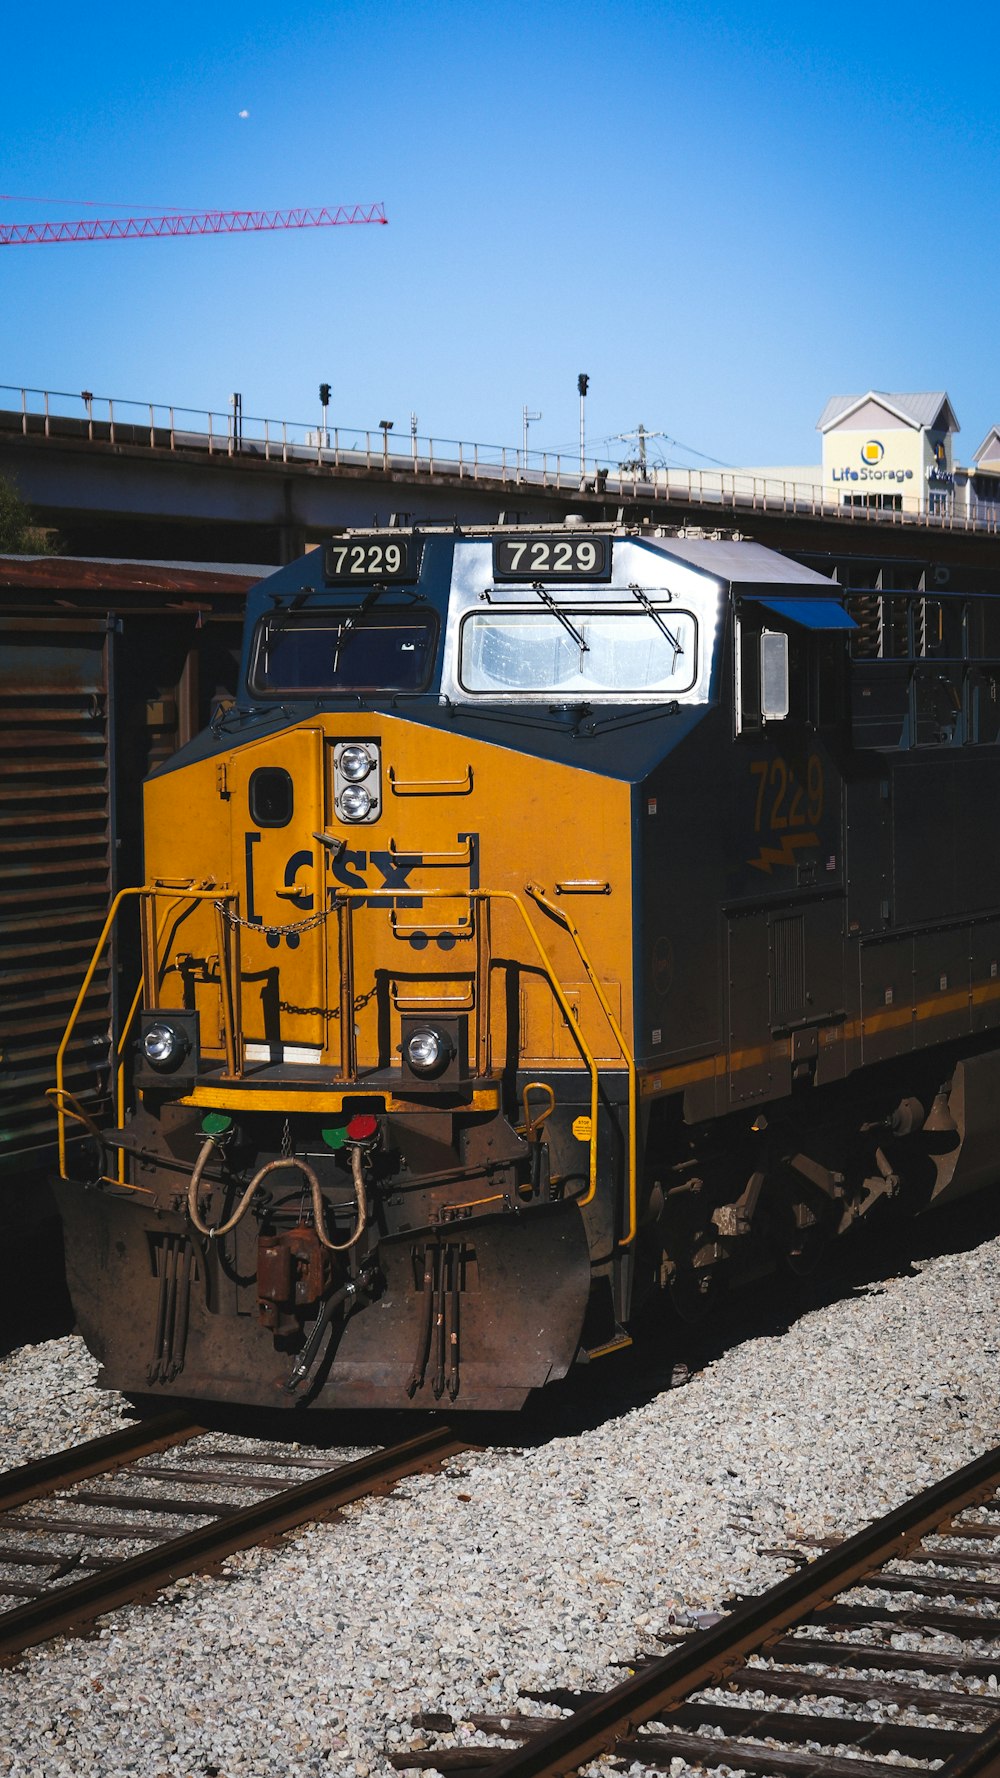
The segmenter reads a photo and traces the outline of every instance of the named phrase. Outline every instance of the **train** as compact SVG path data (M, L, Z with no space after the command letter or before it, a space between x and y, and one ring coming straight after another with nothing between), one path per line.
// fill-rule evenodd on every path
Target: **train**
M206 725L219 691L235 692L246 589L270 569L221 565L76 558L61 554L46 556L0 555L0 755L3 761L3 882L0 894L0 1213L7 1236L0 1246L0 1350L72 1326L58 1217L48 1181L56 1160L56 1127L51 1101L52 1061L113 895L122 884L141 882L141 787L148 770ZM98 970L63 1063L64 1084L98 1124L107 1121L108 1033L115 1023L118 985L129 977L125 958L122 970Z
M720 1288L821 1265L832 1244L892 1199L914 1214L997 1182L1000 1161L1000 597L933 584L855 588L739 535L569 517L557 525L398 525L340 532L249 591L237 696L145 782L143 879L115 896L56 1060L60 1206L74 1312L106 1385L129 1393L293 1409L517 1410L532 1393L625 1346L659 1302L687 1318L711 1315ZM62 1065L94 971L137 954L113 1048L112 1115L99 1123L67 1086Z

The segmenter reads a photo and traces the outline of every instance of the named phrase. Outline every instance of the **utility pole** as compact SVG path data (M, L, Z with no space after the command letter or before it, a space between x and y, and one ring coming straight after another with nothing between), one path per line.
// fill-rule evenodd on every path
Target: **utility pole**
M320 434L320 448L327 448L329 443L328 418L328 410L331 394L331 384L322 381L319 386L319 398L322 410L322 420Z
M383 419L378 422L379 426L383 433L383 468L384 472L388 473L389 445L389 433L393 428L393 421Z
M523 437L523 467L526 472L528 465L528 435L530 423L540 420L543 416L541 411L535 411L529 410L528 406L524 405L522 411Z
M233 410L233 448L236 453L240 452L242 444L242 393L234 392L230 398L230 404Z
M618 442L637 443L638 453L637 458L622 464L622 468L637 473L643 481L648 479L647 445L650 440L666 436L663 432L648 430L641 421L635 431L625 434L615 435Z
M578 389L580 401L580 468L581 482L585 477L585 400L587 395L589 383L589 376L582 372L578 377Z

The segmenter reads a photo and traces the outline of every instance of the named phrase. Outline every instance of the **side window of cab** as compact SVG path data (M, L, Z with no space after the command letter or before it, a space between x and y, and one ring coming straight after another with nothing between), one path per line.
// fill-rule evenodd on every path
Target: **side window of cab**
M758 734L766 724L787 720L817 728L830 728L841 720L844 706L845 649L841 636L774 627L745 612L737 619L735 722L736 734Z

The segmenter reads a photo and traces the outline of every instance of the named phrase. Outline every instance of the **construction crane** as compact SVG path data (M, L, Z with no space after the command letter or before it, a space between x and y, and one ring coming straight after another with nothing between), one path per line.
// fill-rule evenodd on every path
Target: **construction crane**
M226 211L220 210L192 214L172 213L166 215L32 223L0 223L0 246L236 233L376 223L387 224L383 204L375 204L306 209Z

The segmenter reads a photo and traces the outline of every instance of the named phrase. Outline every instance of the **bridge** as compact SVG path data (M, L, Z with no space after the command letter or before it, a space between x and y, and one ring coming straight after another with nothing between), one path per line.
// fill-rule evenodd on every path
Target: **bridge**
M997 561L997 519L962 515L898 512L832 503L822 487L734 470L627 469L614 463L555 454L395 433L388 422L373 430L323 429L289 421L243 417L238 407L219 413L79 394L0 386L0 474L12 479L42 525L57 528L67 553L197 561L288 562L337 527L395 522L553 522L573 511L592 517L739 530L787 552L992 565Z

